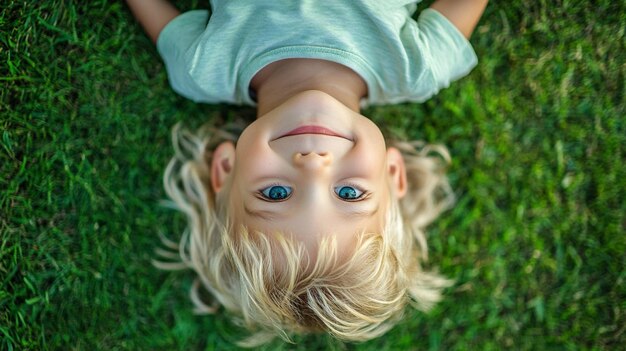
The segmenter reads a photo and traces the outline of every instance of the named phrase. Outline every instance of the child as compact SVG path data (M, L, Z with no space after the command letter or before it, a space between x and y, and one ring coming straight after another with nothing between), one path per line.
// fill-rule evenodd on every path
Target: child
M428 155L431 150L449 160L444 148L428 147L417 149L413 143L386 144L378 127L360 113L361 105L423 101L470 71L477 61L468 40L488 0L437 0L415 20L410 17L415 10L414 1L370 0L333 0L211 1L211 11L192 11L181 15L165 0L127 0L129 6L157 47L165 62L172 87L182 95L198 102L257 105L257 118L237 139L221 132L204 129L194 134L175 128L174 142L177 152L165 173L165 189L178 208L187 215L189 225L179 247L184 266L194 268L203 287L211 293L216 305L209 308L198 296L196 283L191 297L202 312L213 312L221 304L254 333L241 345L256 346L278 335L288 341L291 334L325 331L342 340L361 341L381 335L397 322L408 302L425 311L440 299L440 290L450 282L419 268L427 253L423 228L450 204L451 195L440 157Z

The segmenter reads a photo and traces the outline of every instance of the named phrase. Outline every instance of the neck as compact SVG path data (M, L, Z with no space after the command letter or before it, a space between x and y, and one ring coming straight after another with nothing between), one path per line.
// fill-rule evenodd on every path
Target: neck
M295 95L304 91L313 90L322 91L332 96L349 108L360 113L360 100L367 95L367 86L365 82L358 74L347 67L330 61L311 59L288 59L275 62L262 69L252 80L251 87L257 92L257 118L261 117Z

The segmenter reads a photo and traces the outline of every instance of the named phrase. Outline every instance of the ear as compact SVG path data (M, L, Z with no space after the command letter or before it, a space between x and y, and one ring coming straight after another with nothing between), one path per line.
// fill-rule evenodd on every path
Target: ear
M234 166L235 156L235 147L233 143L229 141L227 141L218 145L213 153L211 165L211 186L216 194L220 191L228 178L231 174Z
M404 159L400 151L397 148L391 147L387 149L387 170L389 178L391 185L394 190L396 198L399 199L405 196L407 192L407 179L406 170L405 166Z

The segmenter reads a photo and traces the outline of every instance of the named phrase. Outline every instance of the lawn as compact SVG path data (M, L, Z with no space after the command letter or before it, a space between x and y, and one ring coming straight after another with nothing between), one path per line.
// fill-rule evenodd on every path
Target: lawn
M266 349L415 350L623 350L626 343L626 93L626 4L622 1L492 1L471 40L479 57L479 65L472 73L425 103L369 108L364 114L409 138L446 144L453 157L449 178L458 197L456 206L441 217L430 229L431 267L456 280L442 303L427 315L409 310L402 322L383 337L362 344L343 344L324 336L299 337L295 346L277 341ZM181 217L158 204L165 196L161 183L162 172L172 152L169 129L180 120L193 127L211 119L227 120L253 114L249 108L195 104L173 93L158 55L122 1L4 1L0 14L0 350L78 349L183 350L233 349L242 332L221 312L214 316L194 316L187 293L194 276L189 272L161 272L151 265L160 230L175 239L185 226ZM180 10L206 7L207 1L177 1Z

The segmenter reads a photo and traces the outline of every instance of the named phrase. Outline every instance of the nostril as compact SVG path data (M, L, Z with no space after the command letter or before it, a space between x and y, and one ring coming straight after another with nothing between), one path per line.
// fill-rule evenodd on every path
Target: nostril
M300 152L296 154L300 157L305 157L312 154L315 154L322 157L326 157L330 154L327 152L303 152L305 153Z
M328 152L318 152L312 151L307 153L298 152L293 155L293 162L297 165L304 165L311 166L315 165L320 166L325 166L329 165L332 161L332 154Z

